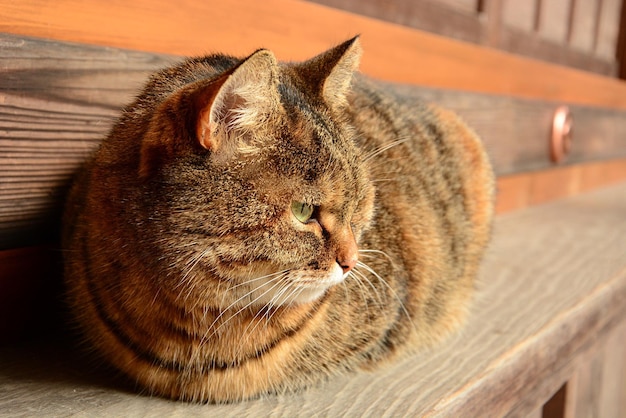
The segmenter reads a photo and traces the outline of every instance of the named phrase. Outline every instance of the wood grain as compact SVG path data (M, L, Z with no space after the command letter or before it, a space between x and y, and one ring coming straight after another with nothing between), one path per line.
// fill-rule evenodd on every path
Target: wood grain
M370 373L358 373L334 379L327 384L296 395L281 396L230 405L190 405L129 393L94 375L91 368L84 368L67 348L48 350L45 344L14 349L3 348L0 355L0 411L10 416L28 415L145 416L146 412L164 416L412 416L441 417L527 416L537 411L573 375L577 365L607 339L611 338L626 319L626 248L623 244L626 233L626 183L612 188L501 216L496 222L494 240L484 266L476 300L468 322L462 331L431 350Z
M168 0L136 0L131 2L92 0L0 0L0 32L181 55L195 55L218 50L240 55L248 54L262 45L274 50L281 60L296 60L306 58L357 33L361 33L365 52L362 69L366 74L388 81L557 101L561 101L626 109L626 85L615 80L448 39L400 26L306 2L291 0L231 0L227 2L185 0L178 2L174 10Z
M626 388L626 350L625 346L626 340L626 323L623 323L605 339L593 350L581 358L575 373L568 384L568 391L567 395L570 400L566 405L565 418L584 418L588 417L617 418L623 417L626 412L623 395Z
M60 209L65 190L73 173L100 142L124 103L129 101L144 82L148 73L173 61L171 57L107 48L49 42L0 34L0 248L11 248L53 241L58 230Z

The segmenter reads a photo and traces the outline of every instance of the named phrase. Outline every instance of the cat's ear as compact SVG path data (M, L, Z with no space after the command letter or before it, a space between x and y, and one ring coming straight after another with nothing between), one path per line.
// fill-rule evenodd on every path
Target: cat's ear
M359 37L357 36L303 63L302 70L307 79L321 94L326 103L333 107L343 107L346 103L346 97L349 91L351 81L358 68L362 52Z
M278 83L278 68L276 58L269 50L258 50L236 67L216 80L208 86L194 93L195 121L194 132L199 145L204 148L215 152L226 146L224 142L233 136L254 132L265 119L274 112L278 99L276 87Z

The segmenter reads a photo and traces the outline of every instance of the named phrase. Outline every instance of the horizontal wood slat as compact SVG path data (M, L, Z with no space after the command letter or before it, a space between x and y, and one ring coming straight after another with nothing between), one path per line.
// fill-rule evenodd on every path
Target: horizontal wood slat
M463 330L436 347L397 364L387 365L372 373L358 373L336 378L325 384L296 395L280 396L229 405L198 405L173 402L127 392L76 360L76 355L64 345L58 347L36 344L26 348L0 348L0 410L11 416L19 416L28 410L31 414L57 416L77 411L86 416L143 416L147 413L163 416L387 416L451 417L524 416L535 413L562 386L604 341L612 339L626 316L626 248L623 244L626 233L626 183L612 188L501 216L496 220L493 241L486 259L469 320ZM607 392L606 406L599 409L601 415L616 408L615 390ZM619 380L616 371L605 371L604 384L612 386ZM623 354L606 351L609 357Z
M422 100L437 103L458 113L482 138L493 161L497 174L504 175L518 172L542 169L553 166L549 157L549 141L554 114L557 107L554 103L549 102L482 94L472 94L464 92L408 86L389 86L408 98ZM611 109L569 105L573 121L573 145L568 158L569 163L583 162L588 160L626 157L626 112Z
M27 246L49 241L57 231L62 197L72 174L105 135L121 106L130 100L144 82L149 72L178 60L176 57L6 35L0 35L0 115L0 248ZM420 99L435 102L458 112L482 137L491 156L497 173L503 175L552 167L549 157L548 141L554 105L550 103L490 95L400 85L385 83L384 87L398 91L409 100ZM569 163L600 159L626 157L626 112L594 107L572 106L575 124L574 144Z
M626 84L615 80L448 39L416 30L302 1L280 0L179 1L175 6L168 0L105 1L101 0L0 0L0 32L180 55L197 55L212 51L245 55L260 47L271 48L281 60L295 60L307 58L355 34L361 34L365 52L362 68L365 73L376 78L395 82L526 97L544 100L563 101L591 105L626 108Z

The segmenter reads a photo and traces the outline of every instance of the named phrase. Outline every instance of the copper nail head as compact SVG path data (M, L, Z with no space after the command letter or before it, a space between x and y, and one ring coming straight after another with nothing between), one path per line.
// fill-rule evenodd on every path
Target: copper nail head
M573 121L569 106L559 106L554 113L551 137L551 158L553 162L558 163L562 162L570 151L571 150L572 136L572 129Z

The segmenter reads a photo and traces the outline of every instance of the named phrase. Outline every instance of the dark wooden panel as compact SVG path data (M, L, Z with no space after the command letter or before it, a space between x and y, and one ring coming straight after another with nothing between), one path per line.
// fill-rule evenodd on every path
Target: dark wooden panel
M145 79L147 73L176 59L171 57L106 48L69 44L3 35L0 39L0 171L0 248L13 248L53 240L57 231L63 194L72 174L105 134L122 105L131 98ZM550 167L547 141L553 112L556 104L498 96L476 94L416 87L383 84L386 88L395 89L409 100L422 99L439 103L460 113L482 136L491 155L498 175ZM626 156L626 112L573 106L575 125L575 145L569 162Z
M143 83L149 72L173 60L167 57L108 48L50 42L5 35L0 37L0 248L9 248L53 240L57 232L62 196L72 174L89 153L96 147L118 113L121 105L129 100Z
M480 44L487 33L483 24L478 18L478 5L473 9L467 4L444 4L440 1L426 0L396 0L392 1L370 0L307 0L317 3L374 18L379 19L414 28L443 35L461 40Z

